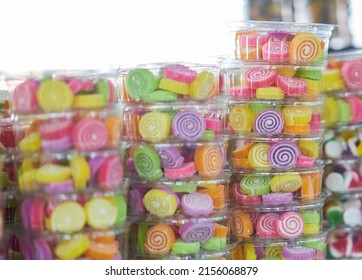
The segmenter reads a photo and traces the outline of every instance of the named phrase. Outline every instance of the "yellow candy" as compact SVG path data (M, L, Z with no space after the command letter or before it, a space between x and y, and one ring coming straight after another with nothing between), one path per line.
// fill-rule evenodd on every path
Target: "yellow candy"
M142 116L139 123L138 130L144 140L147 140L153 142L158 142L166 139L169 137L171 129L171 123L172 119L168 113L156 112L149 112Z
M332 91L337 90L344 89L345 87L344 81L343 81L340 70L338 69L329 69L325 71L322 77L322 82L321 91L324 92Z
M44 165L37 170L37 175L36 173L37 181L40 183L45 183L43 184L50 183L56 183L63 182L71 178L71 169L68 167L60 165L48 163Z
M250 243L246 243L245 245L244 243L244 254L245 260L257 260L257 257L255 252L255 248L254 244Z
M189 93L189 84L184 83L169 79L163 78L161 80L160 79L159 88L165 90L173 92L184 95L188 95Z
M268 169L272 168L271 167L269 163L267 155L269 150L270 145L263 143L258 143L251 148L248 154L248 159L250 167L255 168Z
M292 77L295 76L296 72L296 69L290 68L277 68L276 71L277 73L282 75L284 76L288 76Z
M62 260L73 260L83 255L87 250L90 245L90 241L88 237L84 234L81 234L76 236L69 240L61 242L55 247L54 252L57 257Z
M319 144L317 141L306 140L302 140L298 143L298 147L300 148L302 154L306 156L311 157L315 159L318 158L320 149Z
M85 206L86 218L87 222L92 228L97 229L106 229L110 227L115 224L117 216L117 209L113 203L107 198L97 197L98 198L93 198L87 202Z
M76 232L80 230L85 226L86 220L85 213L83 207L79 203L72 201L66 201L57 205L53 210L50 217L50 222L49 220L51 231L55 232L66 233L72 233Z
M313 111L310 107L301 105L296 105L298 106L287 106L282 109L281 112L284 119L285 125L291 126L296 125L304 125L310 123L311 121Z
M104 106L105 104L104 96L100 94L88 94L84 95L78 95L74 96L73 107L78 108L96 108Z
M327 126L331 126L337 123L339 114L336 100L332 97L329 97L325 99L324 109L322 113L322 118L325 123Z
M304 224L303 234L316 234L320 232L320 225L318 224Z
M39 187L37 183L37 170L33 169L29 170L27 170L22 172L19 176L18 182L19 184L19 189L22 191L33 191L38 189Z
M70 161L70 167L73 180L74 184L75 189L82 189L86 188L87 183L91 176L91 172L90 167L87 161L83 156L77 155L75 157L74 155Z
M45 112L58 111L63 111L67 110L71 107L73 103L74 95L69 86L65 82L58 80L53 80L49 79L41 82L40 86L37 92L37 99L40 106Z
M22 152L35 152L41 149L41 134L38 132L34 132L23 138L19 143L19 147Z
M234 132L238 133L239 134L252 131L254 118L252 110L247 106L245 105L235 105L232 109L230 113L229 118L230 124Z
M282 256L282 247L280 246L269 246L271 247L267 247L264 249L264 253L265 257L272 257L279 258L279 260Z
M176 212L177 208L177 202L175 196L165 191L157 189L152 189L146 193L142 200L143 204L145 207L151 214L161 218L169 217L171 216Z
M283 91L277 87L266 87L264 88L257 88L256 91L256 98L258 99L262 99L279 100L283 100L285 95Z
M302 78L300 79L304 80L307 84L308 86L307 90L307 94L312 95L317 95L320 91L321 85L321 81L308 79Z
M362 155L362 141L357 147L356 152L357 150L357 155L360 156Z
M26 157L22 160L21 168L20 166L21 172L23 172L28 171L33 169L35 168L31 159Z
M286 174L277 175L273 177L270 181L270 187L272 192L294 192L298 190L302 187L303 181L300 175L298 174L292 174L284 173Z
M192 83L190 85L190 94L189 92L190 97L196 100L201 99L203 99L209 96L213 91L215 79L214 75L212 73L204 71L204 72L199 73Z

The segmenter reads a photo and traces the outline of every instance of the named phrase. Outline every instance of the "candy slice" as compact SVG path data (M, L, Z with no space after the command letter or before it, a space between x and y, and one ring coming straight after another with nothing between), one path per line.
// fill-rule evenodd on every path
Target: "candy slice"
M38 105L36 97L37 89L39 85L39 82L35 80L31 79L29 79L20 84L14 89L12 97L14 109L19 112L24 113L35 111L38 109Z
M193 111L188 110L184 111L178 113L172 120L172 132L174 136L181 140L190 141L194 141L200 139L203 135L205 131L206 127L205 121L200 113Z
M74 126L72 134L73 143L76 148L82 151L91 151L98 150L106 146L108 142L108 133L106 127L104 123L98 120L94 119L83 119Z
M134 69L130 71L129 71L125 77L125 87L129 96L133 99L138 100L143 94L148 93L155 91L158 85L158 81L151 71L147 69Z
M145 93L141 95L141 99L145 102L149 103L158 102L169 102L176 101L178 97L177 93L175 93L170 91L162 90L156 90L156 91L148 93Z
M281 204L288 203L293 201L293 194L288 192L289 193L273 193L265 195L262 196L262 202L265 204Z
M73 105L74 108L82 109L95 108L99 108L107 104L106 102L105 104L104 96L101 94L81 94L83 95L78 95L74 96Z
M318 172L314 174L306 175L301 175L303 182L301 189L301 194L302 200L307 200L316 198L320 195L321 189L321 176Z
M362 256L362 237L358 237L358 239L354 242L351 253L351 257L356 258L361 258Z
M86 188L88 180L90 179L91 173L90 167L87 161L84 157L79 155L74 155L70 161L70 167L74 184L75 189L82 189Z
M270 177L268 176L256 175L245 175L240 182L240 186L243 193L252 196L269 194L270 192Z
M304 81L300 79L292 77L282 76L284 75L278 75L277 82L277 86L284 92L288 95L291 96L298 96L302 95L306 93L308 89L308 84Z
M300 175L298 174L289 173L285 173L283 174L277 175L272 178L270 182L271 190L272 192L277 193L284 192L288 193L292 193L298 190L302 187L303 181Z
M95 87L94 91L98 94L100 94L103 98L103 102L104 104L108 104L110 100L111 94L109 85L107 80L102 79L98 79L98 80L94 86ZM91 80L90 86L93 86L93 84ZM93 95L95 95L94 93Z
M279 88L275 86L270 86L268 87L257 88L256 91L256 97L257 99L272 100L283 100L285 96L284 92Z
M291 64L309 64L315 62L320 59L321 48L321 44L317 37L311 33L307 33L301 32L296 35L292 40L290 44L290 48L289 57Z
M168 64L162 69L162 73L165 78L175 80L179 82L190 84L196 77L197 76L197 72L186 66L181 64Z
M171 216L176 212L177 208L177 201L175 195L160 189L152 189L147 192L144 196L142 200L142 202L144 206L151 214L161 218L169 217Z
M139 189L135 188L133 189L131 189L128 194L128 211L130 215L136 215L140 216L144 214L145 212L145 208L142 201L143 194L142 193Z
M344 63L341 69L341 74L346 85L351 89L357 90L358 89L362 89L362 62L354 60L355 61L348 61Z
M262 238L273 238L278 237L277 226L278 220L279 222L280 217L278 214L274 213L265 213L267 214L262 214L258 219L256 225L256 231L258 235Z
M288 239L294 239L299 237L302 235L304 227L304 223L302 218L300 214L293 212L287 212L282 215L277 223L276 228L278 233L280 237Z
M184 213L190 216L196 217L197 216L207 216L211 213L213 212L213 201L211 197L209 195L201 193L193 193L189 194L182 195L181 206Z
M315 254L315 249L309 248L302 246L287 246L282 248L282 255L284 259L289 260L312 260Z
M302 154L309 157L316 159L317 159L319 155L320 145L318 142L319 141L307 140L300 140L298 144L298 146Z
M55 140L46 140L42 139L41 141L41 145L44 152L57 152L64 151L72 147L73 146L72 139L70 134L65 134L65 136L61 138L59 138Z
M221 209L225 207L227 202L225 191L225 186L223 185L217 185L212 187L203 189L199 189L198 192L201 193L205 194L211 197L213 202L213 205L214 209Z
M251 68L244 72L244 78L247 86L252 89L267 87L273 85L276 81L277 75L275 70L273 69L268 69L258 67L252 68Z
M205 177L212 177L216 176L222 171L223 165L223 158L222 156L219 148L215 146L211 145L205 145L196 148L194 159L196 168L200 176Z
M267 35L271 38L268 40L285 41L291 41L294 37L295 36L294 34L282 31L268 31Z
M55 164L54 164L49 163L45 164L36 171L36 178L39 183L45 183L43 184L50 183L56 183L65 181L71 178L71 169L68 167Z
M89 246L85 254L86 257L92 260L111 260L118 254L119 250L119 246L117 242L109 243L91 241Z
M33 240L34 251L35 251L37 261L38 260L53 260L53 256L52 251L48 244L46 240L42 239L35 239L37 240Z
M351 119L353 123L357 123L361 121L362 121L362 101L356 96L349 96L346 100L351 108L352 114L352 119Z
M240 210L237 210L233 212L231 219L231 223L230 228L235 237L240 238L245 238L250 237L253 233L253 223L249 214L244 212Z
M213 237L206 241L201 243L201 248L205 249L209 251L219 251L223 248L226 247L227 243L227 238L219 238Z
M212 94L214 89L215 77L212 73L206 71L202 71L204 72L199 73L195 79L192 82L190 86L190 92L189 94L192 99L199 100L204 99L208 97Z
M291 142L281 141L283 142L276 143L271 145L268 151L267 157L270 164L273 168L291 168L295 166L297 161L297 159L301 152L295 143Z
M254 122L254 130L255 132L269 135L277 134L281 133L284 127L284 120L282 114L277 110L273 109L269 109L261 112L256 115Z
M181 167L177 168L165 168L164 171L164 175L166 178L175 179L182 179L190 177L194 175L197 171L194 162L187 162L189 163L184 163Z
M195 254L199 252L200 250L200 242L186 242L180 239L177 239L172 248L172 254L175 255L184 255Z
M170 226L163 224L157 224L148 229L144 245L144 249L147 253L152 254L165 254L169 253L172 249L172 247L175 242L175 234L173 230Z
M352 119L352 110L349 104L349 103L342 99L337 99L336 102L338 109L338 122L342 124L348 124Z
M214 232L213 237L226 238L228 236L229 232L229 228L230 227L226 226L220 224L214 223L214 228L215 228Z
M269 246L271 247L267 247L264 249L264 253L265 257L270 258L272 258L281 259L282 255L282 246Z
M180 82L174 80L163 78L161 78L158 87L163 90L174 92L178 94L185 95L189 95L189 91L190 85L186 83Z
M240 184L236 183L234 183L231 188L232 195L234 200L238 203L257 203L261 202L261 196L250 196L243 193L241 189Z
M47 121L43 123L39 126L39 132L41 133L42 139L49 140L55 140L61 138L62 138L66 135L72 134L71 133L73 127L73 123L71 119L69 118L60 118L62 119L58 119Z
M245 34L240 36L239 37L239 42L240 46L247 48L254 47L258 47L258 48L265 44L269 40L270 36L268 35L249 34Z
M42 231L44 228L43 222L44 220L44 216L45 202L42 200L33 200L30 207L30 211L29 218L30 216L29 222L30 220L30 226L33 231ZM23 208L24 210L26 209L24 208Z
M248 158L250 166L257 169L259 168L262 169L270 169L271 167L267 157L268 153L270 147L269 144L263 143L257 143L257 144L253 146L250 150L248 154Z
M353 245L352 237L351 235L347 235L347 236L333 240L329 243L329 253L333 256L331 257L338 259L347 256L347 252Z
M34 132L24 138L19 142L19 147L21 151L26 153L28 152L30 153L35 152L41 149L41 136L39 132Z
M63 193L70 192L74 191L74 185L72 180L67 180L67 181L56 183L51 183L45 184L44 183L43 188L46 193Z
M285 41L282 41L270 40L265 44L263 45L262 54L263 58L266 60L273 62L281 62L288 61L289 51L289 43Z
M107 157L100 167L98 171L98 176L97 178L98 184L101 188L106 189L114 189L120 186L123 180L123 166L118 155L114 155Z
M108 133L108 142L109 146L114 147L118 145L121 137L123 133L123 129L121 121L119 117L117 116L108 116L104 122Z
M235 105L231 110L229 117L229 119L230 125L234 132L235 132L239 134L252 131L253 125L254 117L253 113L249 107L245 105Z
M187 223L180 226L179 232L181 239L186 242L204 242L212 238L215 230L213 222L203 221L192 220Z
M97 229L106 229L114 225L116 221L117 217L117 208L112 203L109 199L101 197L97 197L91 199L85 204L84 209L86 216L87 224L91 226L92 228Z
M184 162L184 157L182 157L180 151L175 147L172 146L168 147L164 147L156 148L156 149L161 161L161 167L164 168L178 168L182 166Z
M282 115L283 115L285 124L290 126L295 125L302 125L310 123L312 117L313 109L309 107L302 105L298 105L296 106L288 106L284 107L281 111Z
M37 99L40 106L43 111L47 112L57 111L56 112L62 111L66 111L72 107L74 97L73 93L69 87L66 83L60 80L45 79L41 82L37 92Z
M139 146L134 152L133 158L135 167L138 175L143 178L148 179L157 179L161 177L162 177L163 173L161 169L161 165L160 158L156 151L155 151L151 148L147 146Z
M72 233L76 232L80 230L85 226L86 220L85 213L83 207L79 203L71 201L66 201L61 203L60 203L54 208L50 217L50 227L51 231L55 232L66 233Z
M149 112L142 116L140 120L138 129L143 139L147 140L151 142L156 142L164 140L169 136L171 129L171 120L170 116L166 113L158 112Z
M295 76L301 78L312 80L319 81L321 80L323 75L322 76L322 71L320 70L311 69L307 68L300 68L298 69L297 70Z
M90 168L91 176L89 182L89 183L91 186L96 184L96 180L98 172L100 168L106 159L106 157L102 155L97 155L96 157L89 159L88 163Z
M88 237L84 234L80 234L76 236L69 240L63 241L56 245L54 249L54 253L59 259L64 260L73 260L78 258L84 254L88 248L90 244L90 241Z

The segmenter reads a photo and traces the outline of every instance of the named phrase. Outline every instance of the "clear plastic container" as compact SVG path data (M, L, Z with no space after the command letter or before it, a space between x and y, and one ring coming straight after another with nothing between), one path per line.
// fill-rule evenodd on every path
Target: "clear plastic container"
M236 241L229 228L229 219L230 215L229 211L224 211L208 217L186 218L178 217L162 219L151 217L146 220L139 220L131 226L130 235L130 252L131 258L140 258L144 259L158 257L169 259L181 257L191 259L197 259L212 253L221 252L224 250L230 250L230 247L235 246Z
M126 227L118 229L108 230L98 230L81 232L73 234L51 234L41 237L34 237L23 234L20 239L21 249L25 260L121 260L128 259L128 233L129 229L128 225Z
M220 136L224 131L227 109L227 100L223 98L218 98L214 100L206 102L187 102L189 103L175 102L164 104L160 103L156 104L133 104L125 107L123 122L124 124L124 132L126 140L141 140L153 143L161 142L166 140L185 141L194 142L203 139L212 140Z
M335 26L327 24L305 23L266 21L242 21L238 22L229 22L229 30L235 35L235 57L244 61L251 62L283 63L297 65L323 65L326 61L330 37Z
M321 195L322 183L322 175L326 162L317 160L313 166L292 169L287 171L277 171L275 170L262 172L258 172L246 170L234 171L230 180L230 185L229 196L234 203L243 205L248 204L252 205L269 204L274 205L292 202L301 202L318 199Z
M130 183L130 189L128 195L128 216L141 219L147 219L147 216L155 216L159 218L168 218L176 216L178 218L206 217L213 213L221 212L228 207L228 197L230 173L226 172L211 180L199 180L183 182L166 181L151 183L134 181Z
M167 102L179 100L185 101L194 100L209 100L219 94L219 68L218 64L212 64L181 62L164 63L142 64L131 67L121 67L119 71L119 78L122 89L120 99L124 101L152 103L155 102Z
M258 171L281 170L288 170L313 166L316 160L320 158L323 139L323 133L315 136L313 135L303 137L277 136L272 137L255 135L234 137L230 139L228 147L228 162L232 169L254 170Z
M273 240L271 241L259 239L245 241L238 244L233 255L233 260L325 260L326 254L326 244L327 236L326 232L322 232L321 234L309 237L305 237L290 241L286 240Z
M241 241L247 241L255 238L266 239L280 239L293 240L305 236L319 234L322 230L323 206L327 193L316 200L305 202L296 202L274 205L246 205L236 205L233 210L230 227L233 235L237 237Z
M124 160L122 157L121 149L105 151L85 152L69 151L65 152L42 154L44 153L35 154L20 158L14 161L16 166L18 178L18 190L22 193L34 193L57 194L64 193L81 192L87 189L111 190L120 189L123 183Z
M278 100L294 100L298 99L313 100L317 98L320 92L322 75L324 68L320 66L302 66L286 65L264 64L245 64L236 60L223 60L221 65L225 86L224 93L234 99Z
M305 135L313 133L317 133L321 131L321 115L324 103L322 98L315 101L282 101L252 100L230 100L229 104L227 130L232 134L241 136L253 133L268 135L268 136L281 134L290 135Z
M323 75L322 80L322 86L321 90L325 93L338 92L362 92L362 82L361 78L362 72L362 53L361 49L356 51L345 51L333 53L328 55L328 62L326 70Z
M173 141L155 144L151 144L140 142L135 142L128 145L126 156L125 169L129 177L133 180L137 180L142 179L146 181L150 181L162 183L164 181L172 181L176 182L203 179L212 179L218 177L223 171L226 164L226 155L228 143L228 137L224 136L220 136L219 138L212 141L206 140L201 140L197 142L175 142Z
M342 227L337 229L336 229L331 232L328 237L327 244L327 259L334 260L358 260L362 259L362 227L353 227L355 228L347 227Z
M31 196L20 197L20 208L22 224L26 232L36 235L43 235L49 233L64 233L69 234L78 233L82 231L103 230L116 228L125 225L127 214L127 187L123 185L122 190L115 191L85 191L81 193L55 194L35 194Z
M79 151L96 151L109 148L118 148L123 131L122 114L123 106L119 104L106 110L75 110L67 112L55 113L34 114L23 116L19 115L15 115L13 127L15 134L17 148L23 154L29 154L41 151L45 153L61 152L71 149L75 149Z
M43 112L47 113L68 111L72 109L94 109L105 108L112 104L116 101L117 92L118 90L116 86L117 72L116 70L104 72L93 70L78 70L66 71L58 70L54 71L31 72L21 74L7 75L5 79L11 96L11 109L18 114L31 114L39 112Z

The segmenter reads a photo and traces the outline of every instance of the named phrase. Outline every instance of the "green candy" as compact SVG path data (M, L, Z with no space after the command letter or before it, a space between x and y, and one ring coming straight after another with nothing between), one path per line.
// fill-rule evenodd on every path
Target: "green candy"
M170 188L173 192L180 193L195 193L197 189L197 186L195 185L182 185L180 186L171 186Z
M164 90L157 90L152 92L143 94L139 97L145 102L169 102L176 101L177 99L177 93L172 92Z
M301 214L302 218L304 222L304 224L320 224L321 217L318 211L309 210L307 211L303 211Z
M215 237L213 237L206 241L201 243L201 248L203 248L207 250L214 251L220 250L225 247L226 247L227 242L227 238L223 237L224 238Z
M323 241L315 241L309 242L311 241L304 243L305 247L306 247L315 249L320 251L324 251L326 247L326 243Z
M123 224L127 217L127 204L126 200L123 196L119 195L114 195L114 198L117 209L117 213L118 212L116 220L116 224L120 225Z
M10 182L8 173L3 171L1 174L2 178L2 186L5 190L6 189L10 187ZM0 188L1 190L1 185Z
M128 73L125 77L125 85L128 95L132 98L136 100L140 99L142 95L153 92L157 89L158 85L158 80L149 69L135 69L128 72Z
M172 249L172 254L177 255L196 254L200 249L200 242L186 242L180 239L177 239L175 243L173 244Z
M343 209L339 206L333 206L329 208L326 214L326 217L329 223L332 227L337 226L343 224Z
M108 104L110 97L110 91L108 83L104 80L103 79L99 79L95 85L95 92L101 94L103 96L105 104Z
M348 103L341 99L336 100L336 101L338 109L338 119L340 123L348 123L351 121L352 117L352 113L350 105Z
M172 110L170 111L165 112L168 113L171 118L172 119L180 112L176 110Z
M202 137L203 140L214 140L215 138L215 132L212 130L205 130L205 131Z
M320 70L310 69L300 68L302 69L298 69L295 76L298 77L313 80L318 80L318 81L322 79L322 73Z
M244 176L240 182L240 186L243 193L249 195L249 196L264 195L268 194L271 192L270 183L270 177L268 176L250 175L246 175L248 176Z
M139 176L146 179L157 179L161 177L162 177L163 173L161 169L161 165L160 158L156 151L155 151L151 148L147 146L139 146L134 152L134 154L133 159L136 171Z
M274 109L279 111L281 110L281 106L267 105L262 104L254 103L250 105L250 108L251 110L255 115L263 111L270 109Z
M148 224L144 223L140 223L138 226L137 239L137 251L141 253L143 253L145 252L144 247L145 242L146 244L148 228Z

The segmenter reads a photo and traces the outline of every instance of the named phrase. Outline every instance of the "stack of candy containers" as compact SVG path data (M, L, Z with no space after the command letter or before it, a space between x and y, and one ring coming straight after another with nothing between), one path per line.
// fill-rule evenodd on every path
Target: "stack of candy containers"
M321 125L321 116L325 100L320 95L321 81L326 61L329 39L334 26L319 24L307 24L247 21L229 24L235 37L235 60L224 61L222 68L224 86L223 91L230 99L228 111L227 130L231 135L228 148L228 160L232 173L229 196L233 205L231 224L232 232L240 241L233 255L234 259L258 260L263 259L306 260L324 259L326 234L322 226L322 213L324 202L328 194L322 191L322 179L325 163L321 158L324 135Z
M122 86L122 100L126 103L124 114L124 136L127 147L125 169L130 181L130 187L128 199L128 213L133 222L130 233L130 255L132 259L229 259L236 244L229 226L230 212L228 208L228 190L230 174L225 170L228 139L224 134L227 106L226 100L219 96L219 65L213 64L178 62L139 65L120 68L120 82Z
M330 129L327 135L323 150L324 157L333 161L327 166L324 176L324 187L333 193L328 200L324 209L324 216L332 231L328 239L328 259L362 259L362 253L362 148L361 144L362 130L362 51L353 52L342 52L329 55L327 68L322 79L322 89L326 97L326 101L323 114L323 120L326 127Z
M122 106L115 103L117 91L116 85L117 71L103 72L88 70L86 71L63 71L31 72L24 75L8 75L6 79L11 99L11 116L15 139L15 145L12 151L13 163L17 172L17 196L22 228L20 236L20 246L24 259L59 260L90 259L95 260L112 259L128 259L128 244L127 201L128 183L123 178L122 148L121 144L122 122Z

